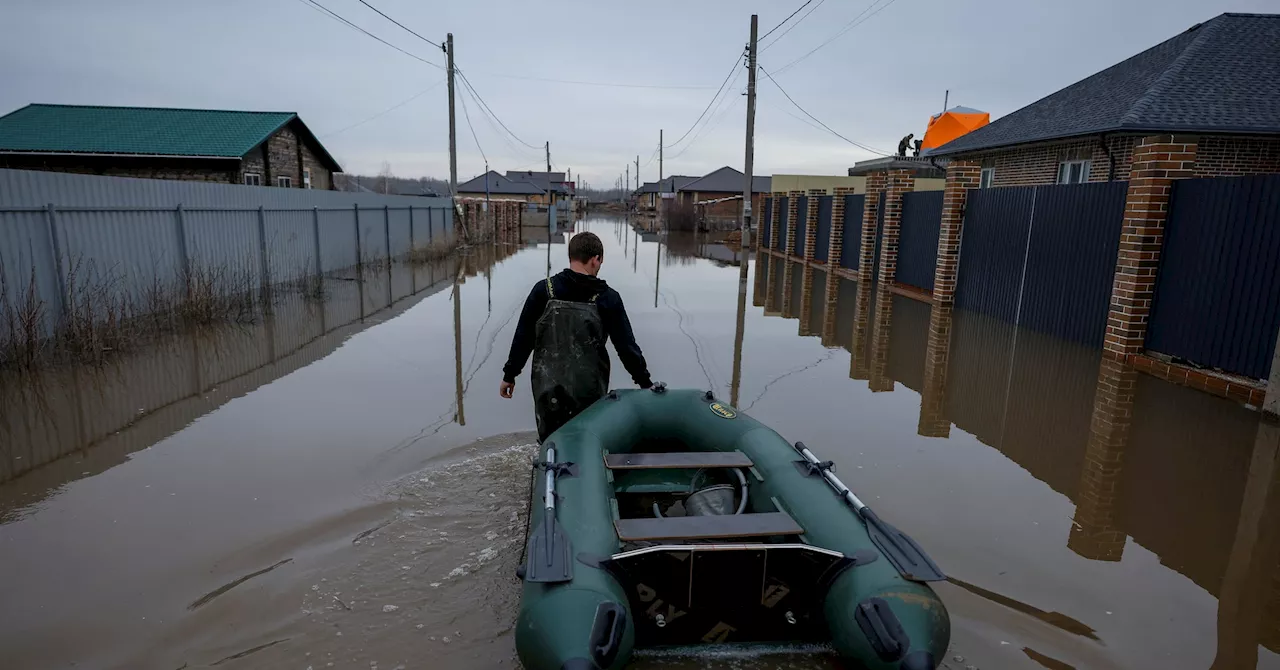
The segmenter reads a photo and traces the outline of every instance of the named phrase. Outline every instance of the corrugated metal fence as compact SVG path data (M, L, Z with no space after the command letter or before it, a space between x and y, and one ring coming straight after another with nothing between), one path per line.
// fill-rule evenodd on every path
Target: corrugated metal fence
M1064 338L1099 346L1104 335L1128 182L1105 182L1088 184L982 189L969 193L964 226L956 299L957 306Z
M794 238L789 250L791 255L802 257L804 256L807 234L809 228L808 221L808 210L809 196L800 196L797 201L795 233Z
M840 266L850 270L858 270L861 244L861 233L865 194L846 194L844 198L845 209L844 214L842 245Z
M1280 323L1280 175L1180 180L1174 184L1146 348L1252 378L1268 378Z
M896 277L899 282L927 290L932 292L935 270L943 201L943 191L910 192L903 196L901 226Z
M138 179L0 169L0 277L3 281L5 305L17 305L28 292L44 304L44 331L51 334L73 293L91 285L137 299L146 291L177 286L185 277L201 274L235 279L235 287L270 285L352 268L358 259L373 260L397 257L452 235L452 208L449 198L424 198L341 192Z
M787 247L787 235L790 197L783 197L778 199L778 204L781 220L778 225L777 239L775 241L774 249L778 251L784 251Z
M773 212L776 206L775 198L764 198L759 228L760 234L761 247L768 248L768 244L773 224Z
M817 212L816 234L814 259L823 263L828 263L830 238L832 227L833 203L833 196L819 196Z

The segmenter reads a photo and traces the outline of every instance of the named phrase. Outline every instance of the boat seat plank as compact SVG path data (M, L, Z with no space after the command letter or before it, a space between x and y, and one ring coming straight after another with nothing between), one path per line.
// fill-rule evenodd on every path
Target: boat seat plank
M684 516L680 517L620 519L613 521L620 540L625 541L710 539L794 535L803 534L803 530L790 515L782 512L713 516Z
M750 458L740 451L722 452L708 451L702 452L629 453L605 454L606 468L613 470L672 468L677 469L710 468L728 468L751 467L753 463Z

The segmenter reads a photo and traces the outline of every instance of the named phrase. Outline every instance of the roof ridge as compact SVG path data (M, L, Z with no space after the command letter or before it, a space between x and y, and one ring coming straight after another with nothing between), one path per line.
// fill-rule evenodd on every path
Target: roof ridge
M1206 22L1197 24L1183 33L1194 30L1200 33L1193 38L1166 69L1120 118L1117 125L1123 127L1138 123L1145 112L1175 81L1182 71L1198 54L1199 50L1223 25L1222 15Z
M277 111L241 110L174 107L115 105L89 105L54 103L30 103L25 107L50 107L88 109L117 109L136 110L204 112L242 114L269 115L290 114L295 116L299 114L295 111Z

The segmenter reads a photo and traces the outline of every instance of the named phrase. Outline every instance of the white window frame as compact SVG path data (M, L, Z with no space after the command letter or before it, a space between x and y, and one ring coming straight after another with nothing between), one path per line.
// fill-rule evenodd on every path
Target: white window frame
M1087 159L1082 159L1078 160L1060 161L1057 182L1059 184L1068 184L1085 183L1089 181L1091 161ZM1078 168L1078 171L1073 180L1072 172L1073 168Z
M308 168L304 168L302 172L303 188L308 189L312 189L312 179L311 170Z
M261 186L261 173L256 173L246 172L243 176L243 181L244 185L257 186Z
M285 176L278 176L276 184L277 187L288 188L292 188L292 182L291 177Z
M984 189L992 187L994 180L995 172L995 168L983 168L980 173L980 180L979 187Z

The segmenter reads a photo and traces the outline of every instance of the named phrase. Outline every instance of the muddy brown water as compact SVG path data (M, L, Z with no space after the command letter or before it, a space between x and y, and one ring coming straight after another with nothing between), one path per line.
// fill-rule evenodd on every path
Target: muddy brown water
M432 266L396 268L361 282L333 279L327 303L287 300L263 323L167 340L96 367L0 378L0 662L2 668L517 668L512 639L534 422L525 375L513 402L500 399L496 390L519 308L532 282L565 265L563 240L530 231L533 245L484 250ZM638 236L616 219L592 218L577 225L600 234L607 247L603 277L622 294L656 380L711 389L838 466L839 474L871 505L922 543L953 580L937 587L954 620L949 668L1280 668L1280 436L1247 408L1102 362L1098 352L960 310L951 312L767 255L750 263L741 349L734 351L739 272L733 248L703 238ZM838 668L823 648L645 652L633 664L641 668ZM615 360L613 385L631 385Z

